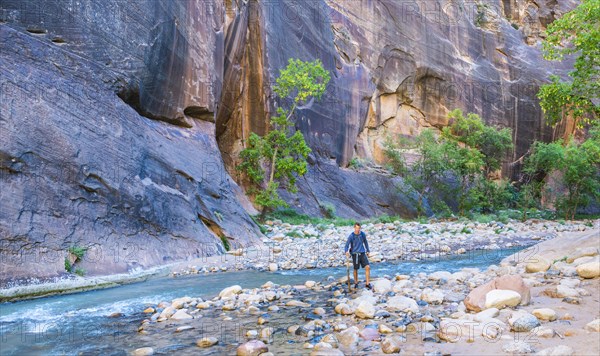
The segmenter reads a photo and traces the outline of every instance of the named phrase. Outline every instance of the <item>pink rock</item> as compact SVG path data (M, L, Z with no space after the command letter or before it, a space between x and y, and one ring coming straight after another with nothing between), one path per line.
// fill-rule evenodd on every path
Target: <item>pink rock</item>
M495 289L503 289L517 291L521 296L521 305L525 305L529 304L531 298L530 293L530 289L524 282L521 276L517 275L507 275L498 277L487 283L473 289L464 300L464 303L468 310L470 310L478 312L485 309L485 297L488 292Z
M370 341L378 340L380 337L378 330L373 328L366 328L359 332L360 337L365 340Z

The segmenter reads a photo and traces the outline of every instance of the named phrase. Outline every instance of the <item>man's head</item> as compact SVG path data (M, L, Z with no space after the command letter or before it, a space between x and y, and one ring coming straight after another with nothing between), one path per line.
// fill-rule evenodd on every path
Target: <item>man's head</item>
M354 225L354 233L357 234L359 233L361 228L361 224L359 222L355 222Z

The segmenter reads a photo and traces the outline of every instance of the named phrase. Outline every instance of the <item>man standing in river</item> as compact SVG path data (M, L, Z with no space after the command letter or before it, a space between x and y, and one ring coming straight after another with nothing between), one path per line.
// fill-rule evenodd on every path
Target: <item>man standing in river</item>
M365 269L366 284L366 288L371 289L370 280L370 269L368 257L370 252L365 233L361 231L361 224L355 221L354 230L348 237L345 247L345 252L346 256L352 256L355 288L358 288L358 271L361 266Z

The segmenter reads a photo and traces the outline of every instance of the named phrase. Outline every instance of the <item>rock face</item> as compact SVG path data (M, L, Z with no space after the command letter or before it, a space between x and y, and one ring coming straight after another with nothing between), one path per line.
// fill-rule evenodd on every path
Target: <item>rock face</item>
M217 115L217 138L227 166L232 171L236 164L236 156L251 131L261 134L267 130L267 119L274 111L274 96L270 86L290 57L306 60L320 59L333 76L321 102L310 102L297 113L296 127L303 132L313 152L309 177L299 180L300 193L295 197L286 197L295 209L308 213L320 213L318 197L339 195L319 195L326 190L339 191L336 182L343 182L344 191L352 195L355 188L347 178L351 176L344 167L354 157L383 163L383 144L386 136L415 135L427 127L440 128L448 124L447 113L455 108L480 114L488 123L513 128L516 152L505 160L504 173L509 176L517 166L509 164L524 155L533 139L546 140L552 137L551 129L546 127L535 95L540 84L551 71L566 73L566 68L544 62L539 51L539 35L551 21L576 5L575 1L556 2L548 0L536 3L500 0L488 1L484 7L472 2L462 7L448 2L447 6L426 0L412 2L392 1L294 1L260 2L252 0L231 11L227 34L225 74L220 109ZM387 195L403 201L402 194L380 194L384 182L371 173L370 184L361 186L362 195L378 199L379 208L371 208L366 212L415 214L400 201L394 206L388 203ZM334 198L330 202L343 217L364 214L363 202L352 197ZM336 160L330 171L323 172L323 164Z
M298 196L283 195L295 210L319 216L327 203L336 207L336 215L355 218L384 213L415 216L414 202L404 194L392 194L403 180L370 171L358 172L344 168L354 156L382 163L382 142L387 135L415 135L426 127L440 128L447 124L447 112L455 108L479 113L490 123L512 128L516 152L504 163L504 173L512 174L511 162L522 156L533 139L549 139L553 132L545 125L534 94L550 70L561 74L560 64L542 62L537 34L553 19L572 8L576 1L515 2L495 0L482 9L476 6L440 6L429 1L263 1L137 1L132 5L124 1L42 2L35 0L2 0L1 41L6 44L2 49L0 176L1 286L31 277L50 278L65 272L64 262L69 246L88 247L87 257L76 265L90 275L122 272L224 251L224 239L232 249L255 243L260 233L245 211L254 209L227 171L234 173L237 154L251 131L264 135L275 106L271 83L290 58L320 59L333 78L321 102L310 102L297 110L296 127L303 132L313 152L307 177L300 179Z
M243 194L224 168L215 136L214 115L221 88L224 44L222 5L208 2L172 1L165 4L150 0L137 1L134 5L115 0L72 3L9 0L2 2L3 21L0 25L1 42L6 44L0 54L3 70L2 76L0 166L0 229L2 257L0 261L0 285L31 277L43 279L65 273L64 261L69 246L87 247L86 257L76 265L89 275L121 272L225 251L221 239L228 239L231 247L253 244L261 234L241 205Z

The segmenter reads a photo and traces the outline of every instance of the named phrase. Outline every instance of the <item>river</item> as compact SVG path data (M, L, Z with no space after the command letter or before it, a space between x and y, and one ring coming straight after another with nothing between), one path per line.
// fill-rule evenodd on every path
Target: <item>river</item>
M212 298L224 288L236 284L246 288L258 287L268 281L278 284L302 284L307 280L323 281L331 276L336 278L346 276L346 268L306 269L271 272L244 271L156 278L143 282L106 289L67 295L62 295L17 302L0 304L0 342L2 355L59 355L86 354L125 355L137 348L145 346L137 329L145 316L141 313L147 306L185 296ZM452 272L468 267L484 269L523 248L473 251L462 255L417 261L394 261L372 264L372 273L374 278L385 275L427 273L442 270ZM176 350L192 354L201 351L195 345L178 342L176 336L162 342L163 347L155 350L155 354L166 354ZM212 354L225 351L208 349L204 352ZM235 345L230 345L227 351L235 350Z

